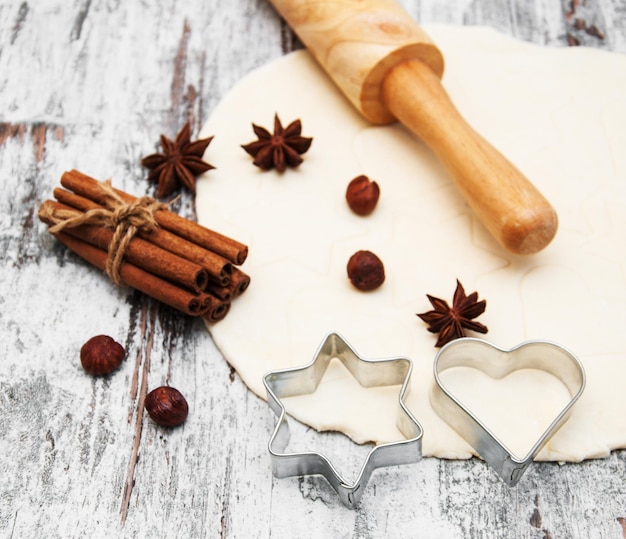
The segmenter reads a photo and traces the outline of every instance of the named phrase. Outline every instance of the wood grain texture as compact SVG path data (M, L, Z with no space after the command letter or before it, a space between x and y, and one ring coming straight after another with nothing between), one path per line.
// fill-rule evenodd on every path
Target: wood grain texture
M419 59L441 78L443 71L443 59L440 52L416 21L394 0L342 0L324 3L313 0L272 0L272 4L306 46L309 51L359 112L371 122L379 124L391 123L394 119L387 109L381 94L382 82L393 67L409 59Z
M375 472L357 511L345 510L327 484L314 478L273 479L265 446L275 419L266 404L251 394L226 363L200 321L191 320L128 289L116 288L99 273L62 248L36 219L36 207L51 194L63 171L74 167L100 179L112 178L117 187L134 194L152 193L139 158L154 151L160 132L172 137L188 118L196 131L231 86L252 69L302 45L265 0L124 2L113 0L35 0L19 2L0 0L0 256L3 268L0 283L0 527L1 537L533 537L626 538L626 451L615 452L608 459L572 465L536 464L514 490L507 487L480 461L455 462L427 459L413 466ZM626 53L626 0L508 0L404 0L405 7L418 21L489 25L513 36L549 46L585 45ZM95 380L81 371L77 352L89 336L106 332L127 347L128 357L120 370L110 377ZM169 383L183 392L191 408L185 427L169 430L158 428L143 414L142 403L148 389ZM295 424L293 438L313 438L350 468L362 457L362 450L338 435L313 436L309 429ZM193 199L185 194L175 210L193 217Z

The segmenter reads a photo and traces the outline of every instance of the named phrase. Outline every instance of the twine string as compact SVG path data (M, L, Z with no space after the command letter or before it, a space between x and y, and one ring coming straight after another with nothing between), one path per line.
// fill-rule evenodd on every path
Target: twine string
M126 202L112 187L109 179L104 182L97 182L99 193L102 197L105 207L82 212L78 210L55 209L49 208L45 216L54 224L50 229L51 233L59 232L66 228L73 228L85 225L105 227L113 231L113 235L108 248L105 271L108 277L117 285L123 284L120 272L126 252L131 241L138 232L149 232L158 226L154 215L157 210L168 209L168 205L146 196L137 199L131 202Z

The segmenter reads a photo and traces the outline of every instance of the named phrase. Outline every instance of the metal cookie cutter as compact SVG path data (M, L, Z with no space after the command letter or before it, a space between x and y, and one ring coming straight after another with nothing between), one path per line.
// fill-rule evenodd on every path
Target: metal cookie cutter
M402 357L373 360L360 357L348 343L337 333L330 333L324 339L311 362L306 366L269 372L263 377L270 407L279 419L269 441L268 447L272 462L274 476L281 478L302 475L322 474L335 490L344 504L351 509L355 508L372 473L376 468L417 462L421 458L422 428L404 404L404 397L408 393L412 364L411 360ZM406 439L399 441L375 446L369 453L354 484L348 484L324 455L317 452L284 453L290 436L285 409L279 398L313 393L317 388L332 358L338 358L348 370L363 387L385 386L402 384L398 399L399 407L397 426Z
M434 360L434 374L435 380L430 397L431 403L438 415L466 440L509 486L514 486L518 482L537 454L552 436L567 420L575 403L583 392L585 385L585 373L582 365L575 355L559 345L545 341L527 341L509 350L502 349L484 340L472 338L460 338L449 343L440 350ZM470 367L480 370L495 379L500 379L515 371L523 369L534 369L548 372L560 380L570 393L571 400L556 417L523 459L517 457L476 416L445 387L441 380L440 375L444 370L459 366Z

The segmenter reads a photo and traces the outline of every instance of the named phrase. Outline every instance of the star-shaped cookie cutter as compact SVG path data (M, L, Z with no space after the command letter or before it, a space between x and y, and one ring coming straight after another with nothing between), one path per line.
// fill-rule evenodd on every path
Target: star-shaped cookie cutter
M404 398L408 394L412 363L409 358L399 357L372 360L360 357L355 351L339 334L332 332L325 337L311 362L306 366L268 372L263 378L269 405L278 419L268 444L274 475L278 478L305 475L322 475L336 491L344 505L352 509L357 506L372 472L379 467L414 463L420 460L423 430L404 403ZM378 445L371 449L354 483L349 485L324 455L317 452L304 452L284 453L290 437L286 411L281 398L312 393L316 390L332 358L338 358L363 388L402 384L398 400L399 406L397 426L406 439Z
M537 340L527 341L507 350L482 339L472 338L461 338L452 341L441 348L434 360L434 382L430 396L431 405L440 417L445 421L475 449L480 456L488 463L509 486L515 486L539 452L570 416L572 408L583 392L586 381L585 373L582 364L574 354L560 345L549 341ZM532 369L544 371L558 378L569 392L570 401L559 413L523 458L517 456L466 406L447 389L440 376L443 371L458 366L475 368L495 379L500 379L517 370Z

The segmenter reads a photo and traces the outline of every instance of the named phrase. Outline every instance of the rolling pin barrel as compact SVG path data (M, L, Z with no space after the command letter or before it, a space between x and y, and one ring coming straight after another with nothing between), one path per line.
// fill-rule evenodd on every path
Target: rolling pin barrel
M503 156L469 126L457 111L440 83L444 67L443 56L427 35L395 0L271 0L276 9L289 24L319 63L361 114L372 123L383 124L398 120L422 139L436 154L481 222L501 245L515 254L530 254L540 251L553 239L558 225L555 211L539 191Z
M393 67L406 60L420 59L439 77L443 75L444 63L442 54L422 29L395 0L270 0L276 9L287 22L317 61L350 101L368 121L378 124L387 124L397 120L387 109L382 96L382 82Z

